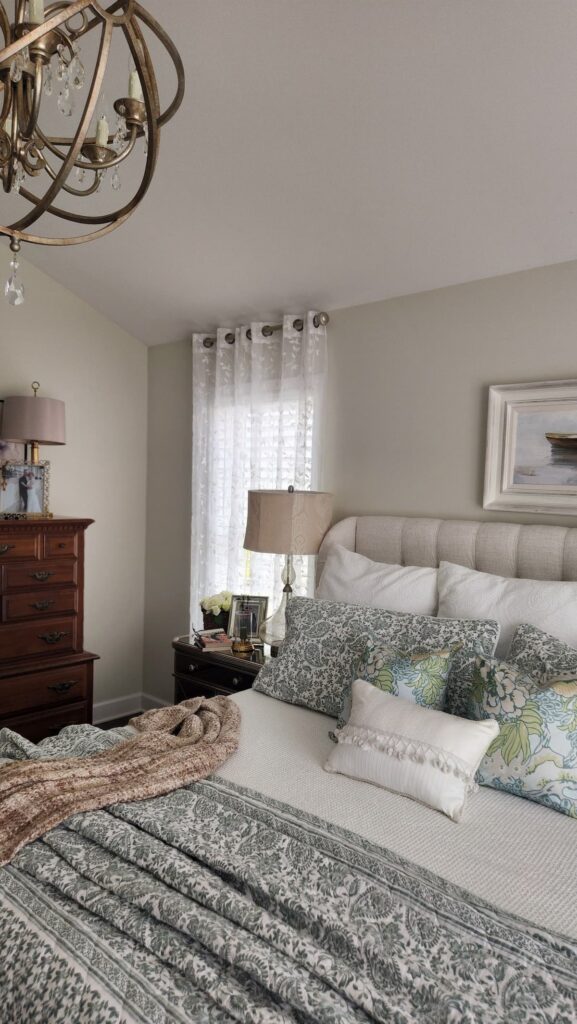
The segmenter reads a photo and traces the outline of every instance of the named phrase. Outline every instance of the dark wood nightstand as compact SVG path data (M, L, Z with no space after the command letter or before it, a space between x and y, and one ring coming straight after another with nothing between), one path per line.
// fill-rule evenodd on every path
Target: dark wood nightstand
M195 646L192 637L185 635L174 639L173 644L174 655L175 703L197 696L206 696L229 695L250 688L253 684L254 679L267 659L261 648L256 649L249 657L236 656L230 652L214 651L207 651Z

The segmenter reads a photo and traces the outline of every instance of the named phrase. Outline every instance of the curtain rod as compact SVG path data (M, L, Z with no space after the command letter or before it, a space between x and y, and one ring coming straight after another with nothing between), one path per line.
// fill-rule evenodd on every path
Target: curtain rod
M324 312L320 312L314 315L313 322L315 327L324 326L328 325L330 318L328 313ZM262 333L264 337L270 337L274 333L283 329L283 324L264 325L262 329ZM300 318L294 320L292 326L298 332L302 332L304 328L304 321ZM203 340L203 347L208 348L213 347L217 339L214 337L205 337ZM225 335L225 341L229 344L234 344L235 340L235 333L231 331ZM252 332L250 328L246 332L246 336L248 340L252 340Z

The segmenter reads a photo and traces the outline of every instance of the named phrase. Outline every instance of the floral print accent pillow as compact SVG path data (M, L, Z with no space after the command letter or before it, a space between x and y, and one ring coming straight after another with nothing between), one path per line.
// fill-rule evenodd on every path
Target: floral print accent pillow
M436 651L404 652L388 647L379 645L370 641L361 660L357 674L358 678L365 680L381 690L395 696L399 696L424 707L439 710L443 709L450 667L455 647L450 647ZM348 687L336 728L343 728L350 716L351 704L351 688Z
M541 675L545 672L574 672L577 676L577 650L566 643L530 624L521 624L516 629L507 658L509 662L536 677Z
M456 644L463 644L452 660L447 690L446 709L458 714L464 714L470 687L475 658L478 653L492 656L500 633L498 623L488 620L455 620L393 612L359 605L294 597L288 602L286 637L279 656L263 666L256 679L254 689L290 703L301 705L337 718L340 712L345 694L357 676L358 665L369 641L408 652L437 650Z
M475 666L469 711L471 717L477 720L491 718L498 721L501 731L489 748L478 770L477 779L480 783L538 802L577 819L577 677L560 679L554 675L544 675L540 682L513 665L494 659L478 657Z

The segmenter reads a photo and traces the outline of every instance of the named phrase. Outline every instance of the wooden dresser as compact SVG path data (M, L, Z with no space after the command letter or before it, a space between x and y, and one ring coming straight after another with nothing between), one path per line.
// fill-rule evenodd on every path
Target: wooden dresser
M98 656L83 650L84 532L94 520L55 518L39 520L0 520L0 728L7 727L34 741L56 733L66 725L92 722L93 664Z

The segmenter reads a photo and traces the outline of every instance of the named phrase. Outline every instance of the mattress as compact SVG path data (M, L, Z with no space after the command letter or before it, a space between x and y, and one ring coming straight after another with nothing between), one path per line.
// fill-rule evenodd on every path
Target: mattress
M457 824L440 813L407 798L365 783L325 772L322 767L333 745L327 734L335 722L327 716L249 690L234 696L242 711L241 739L238 752L219 770L219 777L249 788L346 829L413 862L510 913L529 920L539 926L577 939L577 821L543 806L484 787L470 797L464 820Z

